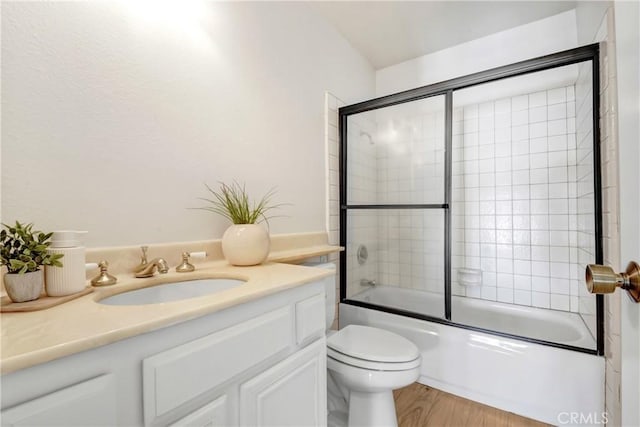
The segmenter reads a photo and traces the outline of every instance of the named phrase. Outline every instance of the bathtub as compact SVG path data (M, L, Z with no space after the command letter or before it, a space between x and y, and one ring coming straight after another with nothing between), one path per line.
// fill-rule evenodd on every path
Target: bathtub
M596 350L596 341L580 316L576 313L530 307L456 296L452 296L452 322L473 326L494 331L572 346ZM378 305L444 318L444 295L435 293L389 286L376 286L353 296L352 299Z
M594 420L601 419L604 408L604 357L413 318L344 303L340 305L340 327L352 324L370 325L393 331L411 340L420 348L422 359L420 383L504 410L554 425L564 424L574 412ZM509 334L525 335L532 338L583 348L595 348L595 342L588 329L577 314L506 304L452 296L452 321ZM356 295L350 299L439 317L443 316L443 296L426 292L387 286L375 286Z

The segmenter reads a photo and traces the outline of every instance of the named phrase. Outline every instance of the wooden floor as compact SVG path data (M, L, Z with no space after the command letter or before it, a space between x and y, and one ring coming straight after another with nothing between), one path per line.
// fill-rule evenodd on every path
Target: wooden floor
M394 391L394 395L399 427L437 427L441 426L454 427L537 427L546 426L546 424L462 398L418 383L415 383L407 387Z

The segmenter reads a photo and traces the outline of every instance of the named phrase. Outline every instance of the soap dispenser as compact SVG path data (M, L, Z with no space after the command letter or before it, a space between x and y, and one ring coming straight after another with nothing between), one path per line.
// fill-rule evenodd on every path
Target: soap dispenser
M47 295L52 296L62 296L77 293L82 291L86 288L85 257L85 247L83 246L82 237L88 232L82 231L63 230L65 231L54 231L51 239L51 243L47 251L51 253L64 255L60 261L63 265L63 267L45 266L45 286Z

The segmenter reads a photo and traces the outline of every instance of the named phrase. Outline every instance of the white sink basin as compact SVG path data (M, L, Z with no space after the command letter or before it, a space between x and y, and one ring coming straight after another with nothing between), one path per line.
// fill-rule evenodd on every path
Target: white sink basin
M173 282L130 291L111 296L97 302L101 304L112 305L138 305L153 304L183 300L208 295L230 289L246 282L235 279L217 279L206 279L177 282Z

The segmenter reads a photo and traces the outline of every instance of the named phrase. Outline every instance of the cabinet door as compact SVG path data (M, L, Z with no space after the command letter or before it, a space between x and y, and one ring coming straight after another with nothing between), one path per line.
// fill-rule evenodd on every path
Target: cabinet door
M169 426L172 427L213 427L218 426L223 427L229 425L227 414L227 399L226 395L218 398L201 408L174 423Z
M240 425L263 426L290 426L294 427L313 426L323 426L327 424L326 405L326 340L322 338L240 386Z
M109 374L97 377L57 391L12 407L2 412L2 426L112 426L117 425L117 413L114 375ZM46 382L46 377L41 379Z

